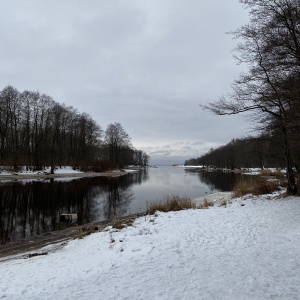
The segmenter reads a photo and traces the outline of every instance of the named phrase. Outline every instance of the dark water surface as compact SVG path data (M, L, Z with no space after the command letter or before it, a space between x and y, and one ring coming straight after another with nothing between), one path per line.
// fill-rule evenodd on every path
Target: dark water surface
M74 226L102 220L110 219L115 215L122 216L134 213L144 212L149 202L162 199L166 196L171 195L187 196L191 198L195 198L219 191L230 191L237 175L231 173L211 172L198 172L178 167L159 167L140 170L136 173L114 178L101 177L95 178L67 179L35 181L31 180L11 182L0 182L0 244L23 239L27 237L65 228L66 224L59 223L59 214L69 212L78 214L78 221Z

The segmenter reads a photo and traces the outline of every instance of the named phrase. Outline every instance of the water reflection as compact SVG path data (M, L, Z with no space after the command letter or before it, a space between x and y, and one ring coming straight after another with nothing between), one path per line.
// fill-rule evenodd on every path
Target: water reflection
M62 182L53 180L37 181L22 181L5 183L1 183L0 188L0 243L3 244L7 242L23 239L29 236L36 235L51 231L62 229L68 226L67 224L59 223L59 217L61 213L78 213L77 225L84 224L97 220L109 219L114 215L122 215L127 211L134 194L129 188L136 183L140 184L148 177L146 169L140 172L127 176L106 178L106 177L76 179L71 181ZM103 207L101 213L96 214L99 201Z
M61 213L78 213L78 218L75 226L92 222L110 219L114 216L120 216L145 211L148 202L160 199L169 194L175 194L195 198L212 192L230 190L235 179L233 174L216 173L198 172L176 168L141 169L138 173L129 174L125 176L108 178L106 177L75 179L70 181L47 180L43 181L24 181L0 183L0 244L23 239L27 237L65 228L71 225L58 222Z
M196 171L191 169L187 169L184 171L188 172L192 172L194 173L196 172L198 176L201 183L205 183L211 190L230 191L231 191L235 183L239 177L241 175L231 172L216 172L200 171Z

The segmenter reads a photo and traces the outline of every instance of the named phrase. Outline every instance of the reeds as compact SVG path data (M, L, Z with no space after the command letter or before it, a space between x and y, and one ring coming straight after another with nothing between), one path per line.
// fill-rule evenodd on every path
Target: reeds
M274 177L278 179L281 179L285 177L285 174L283 173L278 169L277 169L274 171L267 169L262 169L260 172L261 175L264 176L270 177Z
M172 196L168 196L163 199L164 200L153 202L152 201L149 205L148 203L147 212L149 214L153 214L157 211L166 212L172 211L176 211L188 209L193 209L197 208L197 206L194 202L194 201L187 197Z
M240 180L234 185L233 190L233 196L236 197L240 197L247 194L259 195L264 194L269 194L277 190L278 190L278 183L271 181L269 181L262 177L258 176L242 176Z

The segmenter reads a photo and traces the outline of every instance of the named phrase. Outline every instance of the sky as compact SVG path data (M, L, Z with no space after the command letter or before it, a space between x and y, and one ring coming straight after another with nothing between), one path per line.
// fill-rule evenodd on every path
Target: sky
M242 116L216 116L202 110L199 105L218 100L220 96L225 95L230 91L232 81L245 69L234 61L232 51L238 42L229 33L248 22L248 14L238 0L213 0L207 1L189 0L7 0L2 0L0 15L0 90L9 84L21 91L28 90L41 92L50 96L56 101L76 108L81 112L86 112L105 130L110 123L119 122L131 138L133 146L146 152L151 157L150 164L169 164L182 163L187 159L200 156L210 149L227 143L232 139L249 134L249 125Z

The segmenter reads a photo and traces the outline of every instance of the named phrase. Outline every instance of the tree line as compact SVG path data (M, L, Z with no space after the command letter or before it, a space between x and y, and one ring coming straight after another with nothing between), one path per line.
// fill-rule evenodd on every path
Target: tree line
M285 168L285 163L284 156L280 148L276 147L277 143L276 139L266 135L262 135L258 137L247 137L238 139L234 139L225 145L223 145L215 149L211 148L207 153L197 158L192 158L185 161L185 165L203 166L206 167L227 169L258 168Z
M55 167L69 165L75 167L81 167L101 171L129 164L144 166L148 164L149 156L141 150L136 150L132 145L129 137L120 123L109 124L105 132L87 113L79 113L75 108L58 103L49 96L38 92L26 91L20 92L10 84L0 91L0 166L12 166L16 171L20 165L33 170L41 170L46 167L51 166L52 173Z
M293 0L239 0L249 11L249 23L239 28L231 34L240 41L235 50L235 57L239 63L245 63L249 70L243 73L233 82L232 91L229 95L222 97L217 101L202 107L218 115L229 115L252 111L253 121L260 132L270 136L278 136L278 144L284 157L288 184L287 189L288 193L300 195L300 144L299 140L300 124L300 2Z

